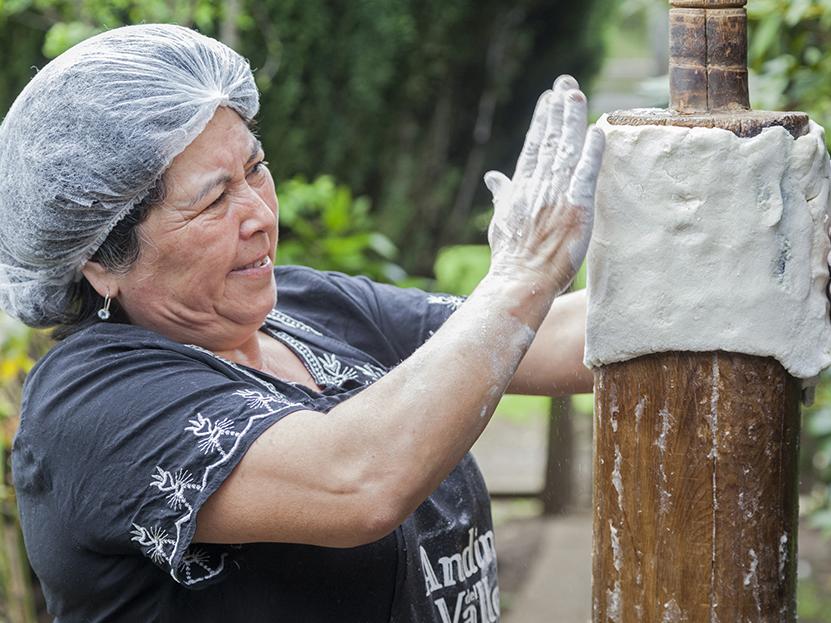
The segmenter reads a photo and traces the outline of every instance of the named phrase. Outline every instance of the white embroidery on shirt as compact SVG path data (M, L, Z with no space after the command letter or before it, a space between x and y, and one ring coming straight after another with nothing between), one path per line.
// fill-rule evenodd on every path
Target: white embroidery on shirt
M287 326L311 333L321 337L322 333L306 324L289 316L286 314L277 310L273 310L268 314L268 318L281 323Z
M321 386L339 386L349 380L359 380L359 372L364 376L366 381L373 382L385 374L383 369L368 363L353 367L346 364L333 353L328 352L319 357L305 344L282 331L273 334L276 338L291 346L301 359L317 384Z
M427 303L429 304L444 305L455 311L465 302L466 298L461 296L441 294L427 296Z
M145 548L145 555L151 558L155 563L159 564L167 561L167 556L164 550L166 545L175 545L176 541L168 537L167 532L157 525L149 529L149 530L139 525L134 523L131 533L134 537L130 540L136 541Z
M210 566L210 554L203 548L193 546L186 551L179 565L178 572L184 572L185 576L184 583L189 585L216 576L224 567L224 563L227 553L222 553L220 557L220 565L218 568ZM193 565L201 568L206 574L197 579L193 578Z
M359 371L372 382L376 381L381 378L386 374L386 370L378 366L368 363L356 366L356 369Z
M193 504L186 498L190 492L200 492L205 490L212 472L236 454L240 446L240 442L251 429L255 422L289 408L305 406L301 403L293 402L280 395L274 395L251 389L236 390L233 395L246 402L246 406L255 411L240 430L234 430L235 422L227 417L214 421L199 412L184 428L184 432L192 434L197 440L198 448L205 454L217 455L217 459L205 468L199 479L185 467L170 470L157 465L150 479L149 488L156 489L163 495L170 508L181 514L168 526L155 525L148 527L132 523L131 539L142 547L143 553L157 564L169 567L169 572L174 580L186 585L193 585L216 576L224 570L227 553L221 552L213 553L197 545L190 545L182 555L181 560L174 569L173 562L180 548L183 529L194 517Z
M191 508L185 497L185 491L190 490L201 491L202 487L193 482L194 478L190 472L184 469L179 469L174 473L165 470L157 466L156 472L152 477L151 486L158 488L161 491L168 494L166 498L170 507L177 511L184 506Z
M282 395L266 395L261 392L251 389L239 390L235 393L245 398L247 403L250 408L272 408L286 406L293 404Z
M342 363L333 353L327 353L318 359L326 375L328 383L326 384L339 386L348 380L356 380L358 377L356 370L347 365Z
M189 420L190 426L186 427L185 431L191 432L199 439L198 446L203 453L219 452L224 457L228 456L221 444L221 438L224 436L239 437L241 434L231 430L234 424L232 420L225 418L215 423L206 418L198 412L196 419Z

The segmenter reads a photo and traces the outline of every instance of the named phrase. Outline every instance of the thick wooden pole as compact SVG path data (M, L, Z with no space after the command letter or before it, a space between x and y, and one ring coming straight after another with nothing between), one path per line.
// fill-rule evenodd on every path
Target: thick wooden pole
M796 620L797 472L800 386L776 360L722 352L676 352L651 355L597 369L595 378L594 471L593 621L620 623L790 623ZM745 0L673 0L670 19L670 61L671 110L613 112L607 120L614 125L670 125L725 128L743 137L752 137L768 126L785 126L795 138L806 132L808 118L802 113L750 112L747 97Z
M594 469L593 621L598 622L750 622L763 623L795 621L799 384L774 360L727 353L665 353L600 368L596 374Z

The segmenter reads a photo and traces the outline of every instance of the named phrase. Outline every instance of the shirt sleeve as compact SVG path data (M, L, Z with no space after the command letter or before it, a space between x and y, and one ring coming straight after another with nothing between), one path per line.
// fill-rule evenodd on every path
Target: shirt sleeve
M374 355L387 366L395 365L408 357L437 331L444 323L465 301L465 297L439 293L430 293L417 288L404 288L375 282L363 276L350 276L337 272L322 272L300 267L292 267L289 272L291 278L282 280L278 276L278 308L280 299L286 293L289 306L299 311L298 303L313 300L316 304L301 311L322 327L327 327L348 343Z
M211 494L219 487L262 432L293 411L312 407L252 378L250 383L222 372L221 361L215 365L166 348L123 348L115 343L103 347L101 337L97 343L78 344L71 355L47 360L28 383L24 427L29 446L49 455L48 466L53 491L65 491L62 501L76 546L111 555L134 555L139 552L185 587L199 588L217 581L232 569L236 546L193 544L197 513Z
M408 357L434 334L445 322L465 301L464 297L440 293L431 293L415 288L403 288L374 282L364 277L357 277L354 284L358 289L363 291L374 319L384 334L392 341L402 360Z

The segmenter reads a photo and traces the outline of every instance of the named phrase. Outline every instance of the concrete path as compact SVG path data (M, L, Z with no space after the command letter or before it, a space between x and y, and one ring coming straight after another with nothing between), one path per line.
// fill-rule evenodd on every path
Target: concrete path
M503 623L583 623L591 620L591 546L592 530L591 515L578 515L544 520L539 540L537 555L530 563L531 567L525 582L511 598Z

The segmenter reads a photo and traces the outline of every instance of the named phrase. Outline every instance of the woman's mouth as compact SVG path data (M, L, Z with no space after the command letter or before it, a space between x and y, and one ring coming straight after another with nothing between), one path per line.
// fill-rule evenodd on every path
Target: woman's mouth
M262 257L245 265L236 268L231 272L257 271L271 267L271 256L267 254Z

